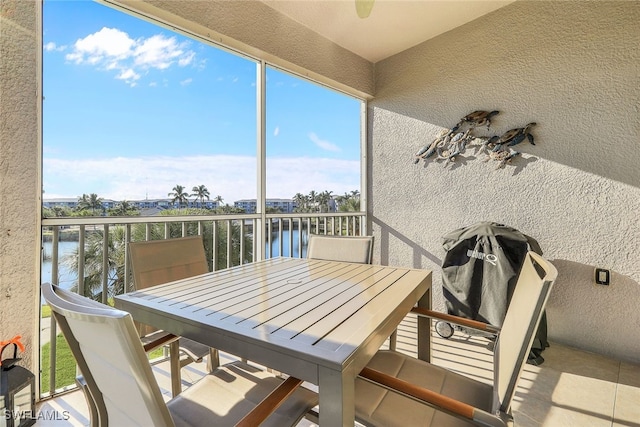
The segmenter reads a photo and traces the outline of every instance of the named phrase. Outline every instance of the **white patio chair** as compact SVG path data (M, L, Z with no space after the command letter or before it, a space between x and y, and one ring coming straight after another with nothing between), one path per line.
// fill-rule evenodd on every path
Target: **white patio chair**
M312 259L349 262L367 264L371 264L374 236L336 236L309 234L307 254L307 258Z
M486 384L448 370L394 351L378 351L356 381L356 418L366 426L468 426L472 425L495 426L512 425L511 404L522 369L526 361L541 317L551 289L557 276L557 270L539 255L529 251L520 273L502 328L495 327L479 322L418 308L414 309L418 314L497 334L494 350L494 384Z
M153 286L202 274L209 272L202 236L190 236L188 237L149 241L129 242L129 251L135 289L140 290ZM174 335L152 327L135 322L146 351L152 351L157 348L168 344L170 348L171 376L173 397L181 392L181 368L192 362L200 362L208 355L207 362L209 373L219 366L219 358L217 350L192 340ZM181 359L180 354L187 356Z
M207 375L178 396L165 403L131 317L128 313L118 310L46 283L42 287L42 296L52 309L52 314L64 335L83 375L78 382L86 384L85 392L90 406L92 426L162 427L167 426L285 426L297 424L309 409L317 404L317 397L311 391L297 387L302 382L292 377L283 380L241 362L227 364Z

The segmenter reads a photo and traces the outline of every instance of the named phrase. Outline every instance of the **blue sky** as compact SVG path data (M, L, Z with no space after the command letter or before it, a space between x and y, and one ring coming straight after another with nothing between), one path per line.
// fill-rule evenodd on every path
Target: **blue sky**
M225 202L256 197L256 63L91 1L48 1L44 2L43 69L43 182L46 198L77 197L84 193L95 193L104 198L123 200L166 197L177 183L187 188L205 184L213 196L221 195ZM360 129L360 101L308 82L275 69L269 69L267 75L267 197L289 198L298 192L331 190L337 195L359 189Z

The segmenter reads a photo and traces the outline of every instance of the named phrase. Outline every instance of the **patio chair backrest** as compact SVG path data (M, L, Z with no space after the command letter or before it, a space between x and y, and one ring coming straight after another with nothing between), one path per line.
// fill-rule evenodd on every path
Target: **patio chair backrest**
M135 286L137 290L160 284L208 273L209 269L205 253L202 235L179 238L175 238L163 240L132 242L129 245L130 254Z
M141 344L131 316L127 313L107 306L69 292L45 282L42 286L43 297L52 309L52 314L63 333L86 381L97 409L100 426L174 426L173 422Z
M557 271L554 266L534 252L528 252L516 284L494 352L494 410L498 410L508 414L518 381L527 358L551 290L557 276Z
M367 264L371 264L373 244L374 236L334 236L310 234L308 243L307 258L312 259L349 262Z

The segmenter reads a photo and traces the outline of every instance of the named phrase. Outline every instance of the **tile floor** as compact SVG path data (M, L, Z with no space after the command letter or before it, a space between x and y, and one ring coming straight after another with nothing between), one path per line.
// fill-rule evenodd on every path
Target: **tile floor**
M516 426L529 427L575 427L640 427L640 365L619 361L552 343L542 354L546 361L540 366L526 365L513 404L513 410ZM490 382L492 377L491 353L487 346L488 340L480 337L471 337L457 332L448 341L433 333L433 362L482 381ZM76 391L40 403L37 410L52 420L39 419L36 423L38 427L88 426L87 410L83 395ZM398 341L398 350L415 355L415 318L408 317L399 328ZM152 366L166 400L171 399L168 363L164 362ZM204 363L187 365L182 371L184 388L197 380L206 372ZM307 427L316 425L304 419L298 427Z

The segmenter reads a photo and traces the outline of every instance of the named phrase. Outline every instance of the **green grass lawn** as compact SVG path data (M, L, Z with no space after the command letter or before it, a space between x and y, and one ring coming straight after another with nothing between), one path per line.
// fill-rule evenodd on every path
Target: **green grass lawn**
M49 305L46 304L41 306L41 317L43 318L47 318L51 316L51 309Z
M55 372L56 379L55 386L56 389L69 385L74 384L76 375L76 364L72 354L66 341L60 333L56 339L56 355L57 360ZM50 353L51 345L52 344L48 343L42 346L41 353L42 360L41 367L42 371L41 380L41 386L42 390L48 390L49 386Z

